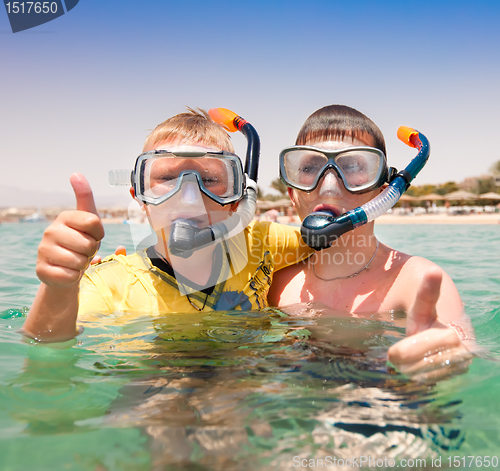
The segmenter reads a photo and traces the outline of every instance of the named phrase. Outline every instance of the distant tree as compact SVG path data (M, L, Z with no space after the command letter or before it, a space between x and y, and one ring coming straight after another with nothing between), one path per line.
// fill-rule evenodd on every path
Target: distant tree
M411 186L407 193L408 195L417 197L436 192L436 187L435 185L431 185L427 184L429 185L415 186Z
M479 178L477 181L477 186L474 192L478 194L482 194L490 192L496 192L497 186L496 188L495 180L492 176L488 178Z
M500 173L500 160L498 161L490 167L490 172L494 174L495 175L499 175Z
M408 195L417 197L427 195L433 193L443 195L459 190L458 183L451 181L446 183L438 185L432 185L430 184L418 186L411 186L407 192Z
M286 196L287 194L287 187L282 181L280 178L274 179L271 183L270 187L278 191L282 196Z
M257 186L257 197L258 199L262 199L264 198L264 194L261 189L260 186Z
M436 191L437 194L444 195L459 190L459 185L455 182L452 181L448 182L444 183L446 184L439 185Z

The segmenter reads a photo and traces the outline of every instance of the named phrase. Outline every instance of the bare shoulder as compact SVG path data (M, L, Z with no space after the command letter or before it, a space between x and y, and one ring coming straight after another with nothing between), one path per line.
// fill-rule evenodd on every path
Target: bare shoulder
M273 280L268 296L269 305L274 306L283 305L284 297L288 297L287 292L293 292L293 286L297 284L301 286L304 284L305 276L305 269L307 265L307 259L294 265L289 266L274 273ZM299 301L290 299L290 304Z
M416 283L420 282L427 271L432 269L440 271L443 276L451 280L443 269L435 263L425 258L418 256L414 256L403 254L404 262L401 267L401 269L397 280L402 283Z
M423 272L433 267L437 267L444 272L444 271L433 262L422 257L410 255L392 248L384 244L380 244L380 249L379 268L385 272L385 277L389 277L394 281L402 283L414 282L419 280L423 276Z

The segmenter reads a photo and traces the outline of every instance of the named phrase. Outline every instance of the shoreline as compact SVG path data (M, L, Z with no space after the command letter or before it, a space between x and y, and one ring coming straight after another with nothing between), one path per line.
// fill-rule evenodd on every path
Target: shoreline
M472 224L475 225L493 225L500 224L500 213L494 213L490 214L453 215L443 214L435 214L403 215L385 214L376 219L376 224L387 225L393 224L404 225L418 224L427 225L431 224L442 225ZM288 216L278 217L278 223L300 226L300 221L295 215L293 223Z
M500 213L493 213L491 214L452 215L444 214L432 214L410 215L399 215L385 214L376 219L376 224L444 224L448 225L465 224L480 224L487 225L500 224Z
M431 224L442 225L458 225L462 224L481 225L493 225L500 224L500 213L494 213L492 214L451 215L443 214L395 215L391 214L385 214L376 219L376 224L386 225L395 224L402 225L400 224L413 225L418 224L427 225ZM287 225L300 226L301 223L298 217L294 216L292 221L289 216L281 216L277 218L277 222ZM123 218L102 218L103 225L112 224L124 224ZM22 223L20 221L10 220L3 220L0 224ZM261 218L260 221L266 221L266 218ZM49 223L52 221L48 220L43 222ZM28 221L22 224L30 224Z

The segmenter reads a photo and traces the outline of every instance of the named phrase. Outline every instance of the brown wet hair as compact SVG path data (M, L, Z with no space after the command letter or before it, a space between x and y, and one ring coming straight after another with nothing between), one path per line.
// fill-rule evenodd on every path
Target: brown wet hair
M296 145L308 145L309 143L334 140L345 140L346 138L357 139L364 141L373 141L373 147L380 149L386 156L386 149L384 137L379 128L365 115L353 108L343 105L328 105L316 111L308 117L298 134L296 141Z

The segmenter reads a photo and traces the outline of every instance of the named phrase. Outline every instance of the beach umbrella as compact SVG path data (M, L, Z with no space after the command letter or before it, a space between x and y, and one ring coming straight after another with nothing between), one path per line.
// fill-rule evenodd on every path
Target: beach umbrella
M290 199L288 198L282 198L284 199L280 199L274 202L273 203L273 207L287 207L292 206L292 203Z
M20 214L20 210L19 209L15 207L13 207L6 209L4 212L4 214L9 215L16 215Z
M481 199L494 200L500 200L500 194L498 193L493 192L489 192L484 194L479 195L480 200Z
M445 197L441 195L435 193L431 193L429 194L420 196L418 199L421 201L436 201L445 200Z
M25 207L19 208L15 207L11 207L4 211L2 215L9 216L14 216L12 217L21 216L19 217L26 216L32 214L36 212L36 208Z
M287 207L292 205L290 199L279 199L281 200L273 201L268 201L268 204L267 209L277 209Z
M270 208L271 206L270 207L271 202L266 200L257 200L257 208L262 210L266 210Z
M412 196L405 194L403 194L399 199L399 201L408 202L414 202L419 201L421 200L417 197Z
M460 190L444 195L444 199L450 201L458 201L473 200L478 199L478 195L462 190Z

